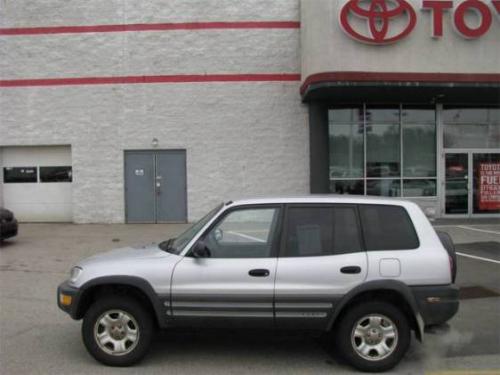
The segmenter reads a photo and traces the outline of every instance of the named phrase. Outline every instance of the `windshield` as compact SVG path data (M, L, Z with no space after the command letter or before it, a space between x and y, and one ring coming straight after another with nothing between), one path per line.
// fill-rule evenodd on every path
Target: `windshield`
M185 245L189 243L194 237L214 216L223 207L222 203L212 210L175 239L171 239L160 244L161 248L169 252L177 255L181 252Z

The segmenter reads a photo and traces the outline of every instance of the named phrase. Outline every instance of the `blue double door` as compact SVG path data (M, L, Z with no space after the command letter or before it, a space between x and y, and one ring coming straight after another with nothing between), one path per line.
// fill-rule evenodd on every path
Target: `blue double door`
M133 151L125 151L125 191L126 219L127 223L154 223L177 222L186 222L187 218L186 150L150 150Z

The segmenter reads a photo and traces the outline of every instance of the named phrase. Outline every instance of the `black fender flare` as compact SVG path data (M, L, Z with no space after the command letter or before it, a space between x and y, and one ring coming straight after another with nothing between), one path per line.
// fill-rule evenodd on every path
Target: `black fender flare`
M332 328L337 318L350 301L351 301L356 297L363 293L373 291L373 292L388 291L395 292L404 299L410 308L414 319L414 323L417 329L415 330L416 336L419 341L423 341L424 326L424 322L414 296L411 290L407 285L400 281L390 279L392 280L376 280L367 282L356 287L344 296L335 307L328 323L328 331Z
M86 292L95 287L109 285L130 286L139 290L147 297L153 308L156 319L161 328L162 327L166 326L166 309L162 302L164 300L169 300L169 296L165 296L165 298L161 298L154 290L150 283L146 280L137 276L119 275L112 276L108 276L100 277L90 280L82 285L79 289L79 295L76 301L75 312L76 318L80 320L81 316L76 312L80 310L80 306L82 299Z

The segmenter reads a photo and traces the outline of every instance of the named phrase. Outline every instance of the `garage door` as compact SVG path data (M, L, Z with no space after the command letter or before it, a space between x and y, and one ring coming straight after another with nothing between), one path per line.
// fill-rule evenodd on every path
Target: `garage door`
M19 221L30 222L72 222L72 174L71 151L70 146L41 146L39 147L4 147L0 149L0 160L2 167L2 176L0 193L3 197L2 205L14 212Z

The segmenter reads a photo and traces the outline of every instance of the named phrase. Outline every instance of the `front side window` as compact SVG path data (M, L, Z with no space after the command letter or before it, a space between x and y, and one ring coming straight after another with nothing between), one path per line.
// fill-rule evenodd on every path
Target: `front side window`
M412 222L408 214L404 208L399 206L379 205L360 205L359 209L366 249L367 251L404 250L415 249L419 247L419 241Z
M38 179L37 174L37 167L3 167L4 179L3 177L4 183L36 183Z
M159 246L172 253L177 255L181 253L183 249L196 235L206 224L210 222L213 218L222 208L223 204L221 203L213 209L198 221L181 234L170 243L166 241Z
M210 253L210 258L265 258L271 256L279 213L279 208L248 208L235 210L230 212L210 230L204 238L205 244Z
M286 242L285 257L305 257L335 255L362 251L355 208L346 206L346 207L337 206L335 207L293 207L288 210L286 230Z

